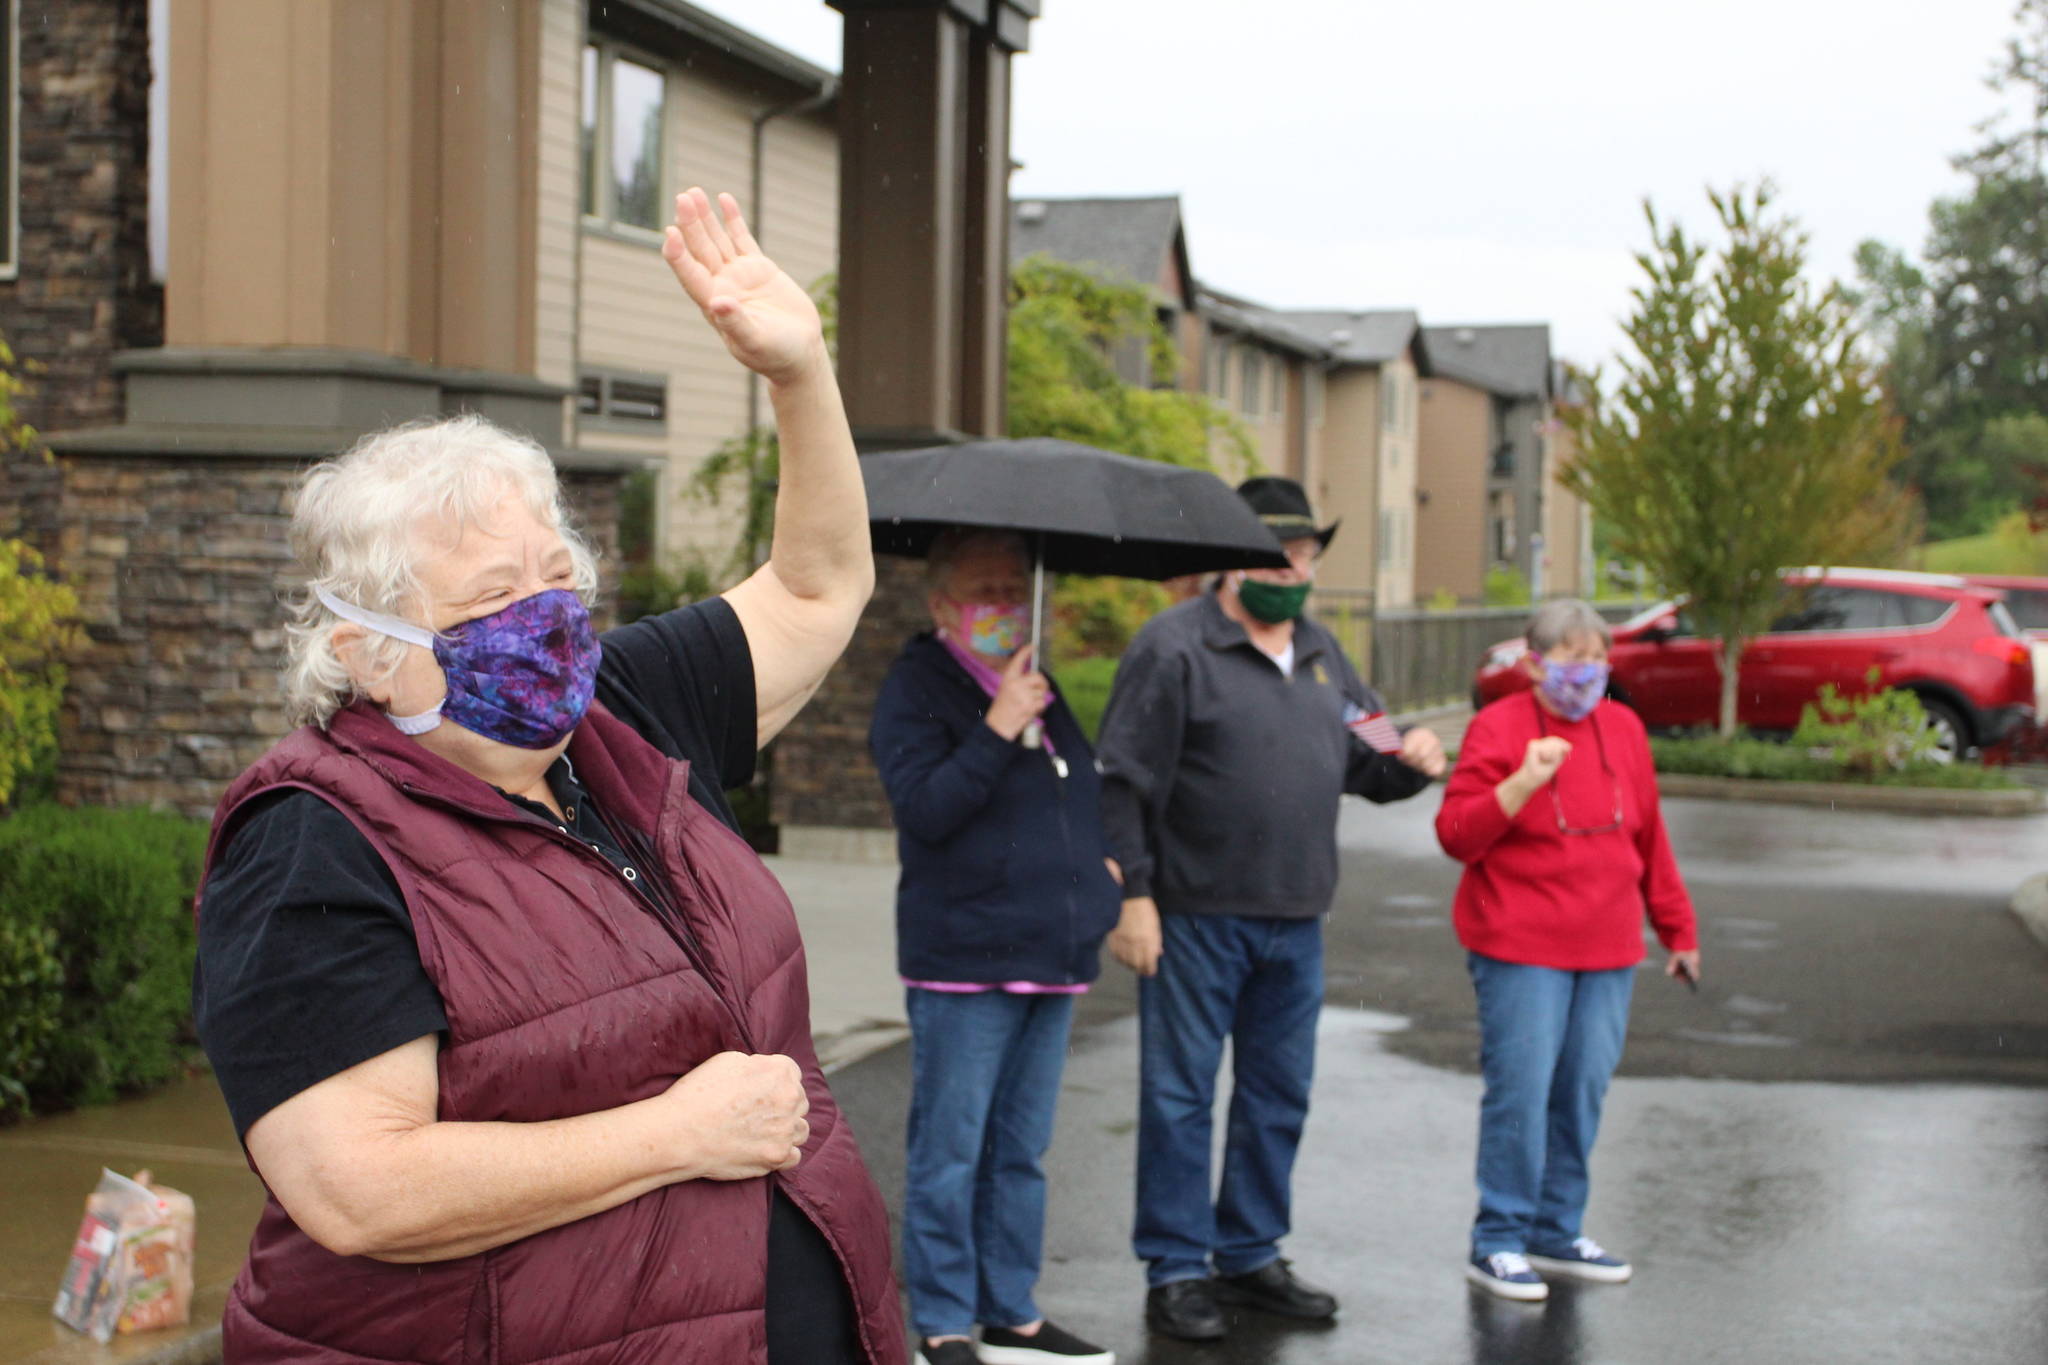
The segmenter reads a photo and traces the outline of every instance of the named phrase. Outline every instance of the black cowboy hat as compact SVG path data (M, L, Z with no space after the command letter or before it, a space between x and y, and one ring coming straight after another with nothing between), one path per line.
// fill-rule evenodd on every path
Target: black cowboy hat
M1318 528L1311 505L1302 486L1294 480L1279 476L1258 476L1241 483L1236 491L1281 542L1313 536L1326 549L1341 523L1341 518L1326 527Z

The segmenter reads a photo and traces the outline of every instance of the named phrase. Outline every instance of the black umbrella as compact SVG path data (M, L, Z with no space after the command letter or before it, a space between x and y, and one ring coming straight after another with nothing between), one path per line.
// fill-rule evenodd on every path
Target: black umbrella
M1033 633L1043 668L1043 575L1048 571L1156 579L1227 569L1289 566L1276 538L1228 485L1211 473L1145 460L1050 437L988 440L868 455L862 458L874 550L922 558L940 532L952 526L1021 532L1034 542Z
M862 460L875 551L922 557L943 529L961 525L1031 534L1040 549L1040 568L1054 571L1158 579L1231 568L1286 567L1288 562L1272 534L1228 485L1211 473L1140 459L1054 438L988 440L863 456Z

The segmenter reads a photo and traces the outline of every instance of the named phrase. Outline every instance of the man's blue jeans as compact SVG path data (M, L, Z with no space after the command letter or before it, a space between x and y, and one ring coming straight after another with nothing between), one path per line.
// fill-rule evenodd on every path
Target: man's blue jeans
M1049 1146L1073 1011L1073 996L1061 994L951 993L909 987L905 993L913 1040L913 1087L907 1137L907 1163L902 1235L904 1274L914 1328L921 1336L966 1335L976 1323L1010 1328L1038 1320L1033 1294L1040 1270L1046 1191L1040 1160Z
M1323 994L1321 920L1170 914L1162 914L1163 950L1157 975L1140 980L1141 1055L1137 1198L1133 1245L1152 1287L1218 1272L1241 1275L1277 1260L1278 1242L1290 1229L1292 1168L1308 1109L1317 1021ZM1212 1111L1225 1037L1233 1045L1233 1082L1220 1184L1211 1200Z
M1635 970L1572 971L1509 963L1470 952L1467 962L1478 998L1484 1088L1476 1163L1480 1205L1472 1236L1472 1254L1567 1250L1578 1236L1589 1191L1588 1158L1596 1136L1604 1098L1625 1041Z

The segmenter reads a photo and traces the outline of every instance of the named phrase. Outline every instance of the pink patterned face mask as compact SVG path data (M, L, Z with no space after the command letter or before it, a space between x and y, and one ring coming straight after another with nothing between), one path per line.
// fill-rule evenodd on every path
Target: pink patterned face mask
M977 656L999 665L1010 658L1029 639L1029 608L1020 604L959 603L959 643Z

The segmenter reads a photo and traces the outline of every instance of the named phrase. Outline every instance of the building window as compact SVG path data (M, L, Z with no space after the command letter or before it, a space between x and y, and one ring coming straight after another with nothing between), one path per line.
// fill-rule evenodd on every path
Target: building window
M1243 350L1240 381L1240 404L1243 414L1248 417L1256 417L1261 413L1266 374L1265 356L1256 347L1246 346Z
M0 279L14 279L18 268L19 152L19 121L20 109L17 0L0 0Z
M580 378L577 409L580 421L600 424L616 430L654 433L666 430L666 380L663 376L617 372L585 371Z
M660 69L629 56L608 43L592 43L585 48L583 65L581 146L583 179L581 208L586 216L620 226L658 231L665 225L664 197L666 76Z

